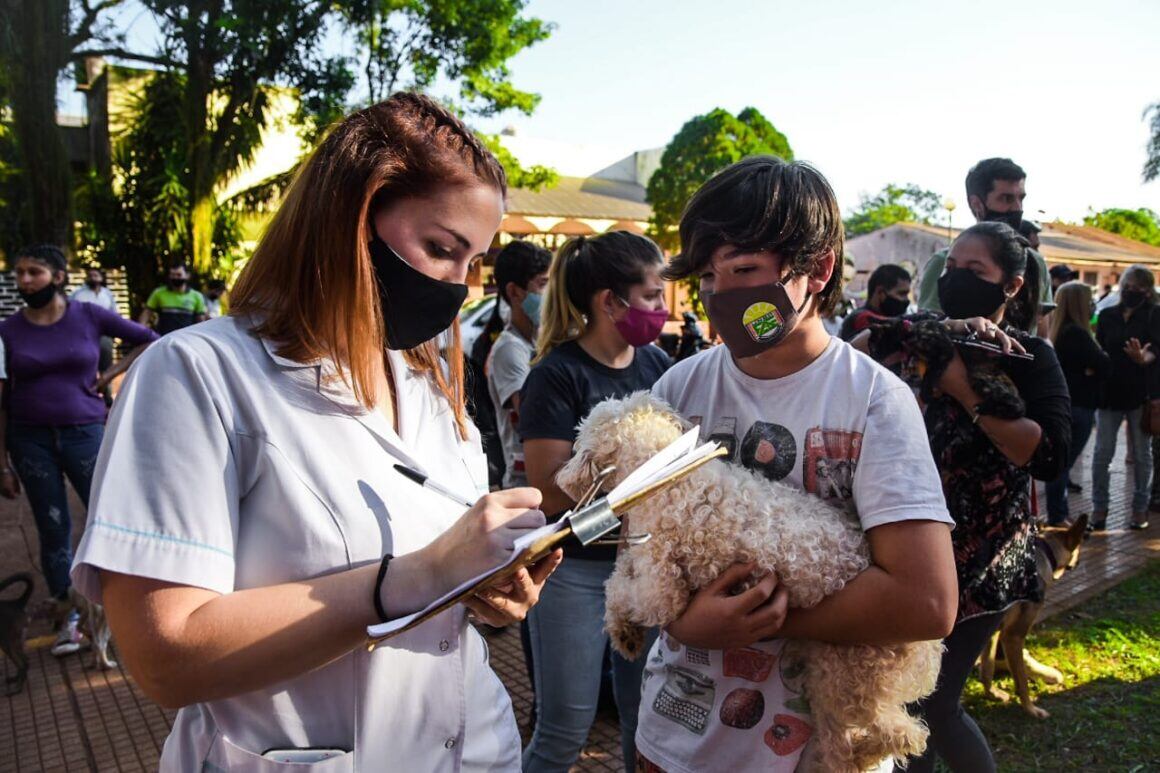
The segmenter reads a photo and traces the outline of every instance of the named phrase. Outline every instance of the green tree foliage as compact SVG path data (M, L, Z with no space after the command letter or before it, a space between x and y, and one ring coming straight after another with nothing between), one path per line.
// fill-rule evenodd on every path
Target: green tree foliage
M490 115L513 108L530 115L540 96L517 89L511 82L507 62L524 49L548 38L553 26L539 19L522 16L526 0L339 0L348 24L358 33L365 76L370 87L370 102L378 101L401 89L429 90L439 82L449 82L458 86L460 108L468 113Z
M679 237L676 231L681 214L688 200L702 184L717 172L747 156L770 154L792 161L793 154L787 139L756 108L748 107L735 116L720 107L687 122L667 145L658 168L649 181L647 188L647 199L654 210L650 221L650 236L670 252L679 248Z
M1160 101L1149 106L1144 113L1145 120L1149 121L1150 137L1146 150L1147 156L1143 170L1143 177L1145 182L1150 182L1160 177Z
M1111 208L1090 214L1084 218L1084 225L1094 226L1119 235L1155 246L1160 246L1160 215L1148 208L1141 208L1134 210L1119 208Z
M530 190L539 190L546 187L553 187L558 181L559 175L554 169L540 165L523 166L515 156L502 144L499 136L479 133L477 132L485 145L496 157L505 170L509 187L520 188Z
M942 201L940 195L913 184L900 185L888 184L879 193L872 195L863 194L858 205L844 221L847 238L871 232L899 222L917 222L925 224L934 224L942 209Z
M166 68L166 88L176 89L177 109L170 116L179 139L161 152L173 161L163 195L173 226L169 241L180 248L196 271L208 273L213 265L215 232L220 232L229 212L222 212L216 198L218 190L253 159L269 119L274 89L287 86L296 88L303 94L301 118L308 123L311 110L325 119L334 112L335 94L341 94L353 82L343 57L327 57L320 52L333 4L325 0L138 0L152 14L162 34L159 58Z
M71 247L73 181L63 137L56 123L56 90L58 78L78 48L96 33L101 14L122 0L0 0L0 76L5 82L6 100L12 113L12 133L3 140L12 159L12 172L19 172L19 183L24 189L16 215L24 225L11 237Z

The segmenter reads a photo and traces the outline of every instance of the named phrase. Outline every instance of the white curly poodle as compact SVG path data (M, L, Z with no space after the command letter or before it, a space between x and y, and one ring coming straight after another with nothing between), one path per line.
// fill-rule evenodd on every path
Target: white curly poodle
M871 563L865 534L851 518L825 502L798 489L769 481L739 466L713 461L631 510L631 532L649 532L653 539L641 545L622 546L606 589L606 627L616 649L630 659L640 656L646 627L665 626L681 615L692 595L736 562L756 562L761 574L775 572L787 590L790 607L810 607L841 588ZM929 694L935 688L942 649L941 642L922 642L889 646L832 644L810 641L798 642L806 662L805 686L815 727L814 767L826 771L863 771L891 755L900 764L925 749L928 729L908 713L905 706ZM606 484L609 488L679 436L688 426L663 402L644 392L597 405L579 428L574 455L556 477L561 489L575 499L587 488L599 470L614 464L617 470Z

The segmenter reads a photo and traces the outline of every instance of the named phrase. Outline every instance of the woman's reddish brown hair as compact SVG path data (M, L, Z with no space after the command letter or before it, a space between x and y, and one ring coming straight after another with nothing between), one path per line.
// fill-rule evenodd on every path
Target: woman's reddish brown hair
M377 403L375 375L382 362L385 343L383 315L369 251L373 215L397 198L430 196L440 186L485 184L506 195L506 175L497 160L456 116L426 96L399 92L388 99L351 115L336 125L301 168L231 293L231 314L250 314L259 320L255 333L277 343L280 356L303 362L329 357L361 403L371 410ZM427 374L452 406L462 436L467 432L462 346L457 320L453 325L446 367L435 339L403 353L409 366Z

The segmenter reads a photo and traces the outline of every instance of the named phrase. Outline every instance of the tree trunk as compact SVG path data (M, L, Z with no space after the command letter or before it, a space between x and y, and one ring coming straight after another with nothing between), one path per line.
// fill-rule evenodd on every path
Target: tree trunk
M24 184L28 191L30 206L29 232L33 242L49 242L71 251L72 215L72 179L68 157L62 135L56 123L56 95L57 75L67 62L68 48L68 0L8 0L3 6L10 38L2 47L11 80L10 95L13 113L13 125Z
M202 275L210 270L212 261L214 210L214 160L212 156L212 128L210 124L210 104L214 83L213 45L203 37L198 23L187 24L185 41L188 58L188 67L185 97L186 106L185 129L187 140L187 157L189 209L190 260L192 269ZM188 11L190 20L201 19L205 14L212 25L220 11L219 3L212 2L190 2Z

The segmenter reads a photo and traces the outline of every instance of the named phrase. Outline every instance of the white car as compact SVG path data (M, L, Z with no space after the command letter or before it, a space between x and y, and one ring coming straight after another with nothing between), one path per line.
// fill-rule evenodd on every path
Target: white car
M464 352L469 355L475 342L483 332L495 308L497 296L492 293L481 298L471 300L465 303L459 314L462 347ZM449 333L443 333L440 338L441 349L445 351L450 342ZM506 325L508 307L504 303L501 307L501 315Z

